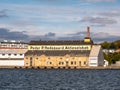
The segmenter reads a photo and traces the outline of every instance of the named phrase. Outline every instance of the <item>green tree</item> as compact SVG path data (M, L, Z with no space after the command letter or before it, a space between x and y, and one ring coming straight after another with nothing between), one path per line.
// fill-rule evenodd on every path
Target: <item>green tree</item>
M102 48L105 49L109 49L110 45L110 43L109 43L105 41L106 42L101 43Z
M118 50L119 47L120 49L120 40L115 41L114 43Z
M109 48L112 49L117 49L117 47L114 42L113 42L109 44Z
M113 53L113 63L119 60L120 60L120 53Z
M108 64L112 64L116 63L116 61L120 60L120 53L111 53L105 54L104 52L104 58L110 63Z

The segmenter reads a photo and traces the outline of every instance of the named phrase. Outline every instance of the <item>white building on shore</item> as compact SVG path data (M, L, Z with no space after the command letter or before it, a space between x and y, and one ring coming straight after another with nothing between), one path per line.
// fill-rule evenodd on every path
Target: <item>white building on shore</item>
M8 41L4 40L6 41L0 42L0 66L24 66L24 55L27 50L27 44L23 42L17 41L19 42L13 41Z
M24 49L26 49L28 45L26 44L28 43L25 43L22 41L8 40L4 40L0 42L0 49L5 49L3 48L7 49L11 48L10 49L12 48L17 49L21 49L19 48Z
M101 46L99 45L94 45L93 44L92 49L89 56L89 66L103 66L104 64L104 58Z

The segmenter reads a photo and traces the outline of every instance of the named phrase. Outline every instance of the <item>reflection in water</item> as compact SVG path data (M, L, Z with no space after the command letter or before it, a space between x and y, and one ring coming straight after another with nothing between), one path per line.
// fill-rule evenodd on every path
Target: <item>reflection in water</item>
M49 69L50 70L30 69L0 69L0 90L120 90L120 70L79 70L59 69L55 70Z

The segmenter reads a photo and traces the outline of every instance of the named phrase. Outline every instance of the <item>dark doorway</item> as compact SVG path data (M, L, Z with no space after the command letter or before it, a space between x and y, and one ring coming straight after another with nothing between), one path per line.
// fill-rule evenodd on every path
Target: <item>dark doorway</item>
M30 57L30 66L32 66L32 57Z

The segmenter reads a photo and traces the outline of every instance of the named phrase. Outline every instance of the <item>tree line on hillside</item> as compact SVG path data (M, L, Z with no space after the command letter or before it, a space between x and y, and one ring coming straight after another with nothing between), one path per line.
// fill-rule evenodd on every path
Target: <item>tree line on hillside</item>
M120 40L119 40L112 42L108 42L106 41L102 43L100 43L103 49L119 49L120 47Z

